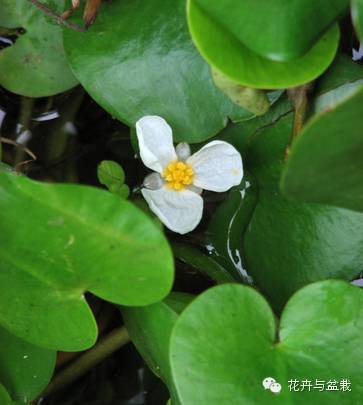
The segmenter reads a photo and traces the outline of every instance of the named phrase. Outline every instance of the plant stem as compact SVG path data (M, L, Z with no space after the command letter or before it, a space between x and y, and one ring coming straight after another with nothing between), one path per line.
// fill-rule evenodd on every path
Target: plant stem
M104 359L129 342L130 340L128 333L124 326L113 331L105 337L91 349L83 354L73 363L58 374L55 377L41 395L41 397L45 397L55 392L76 380L85 374L89 370Z
M59 109L60 117L48 125L48 135L44 144L44 160L47 166L51 162L58 159L66 153L66 151L71 150L75 147L76 137L70 135L65 126L67 122L73 122L82 104L85 93L82 88L76 88L71 94L68 100L63 107ZM52 175L55 180L62 182L77 182L77 174L75 165L71 161L69 163L58 168Z
M295 110L295 114L294 119L292 136L289 145L286 150L286 160L290 151L291 145L298 136L301 131L305 121L306 114L308 107L308 93L312 87L312 83L308 83L308 84L296 87L288 90L287 92L290 99L294 106Z
M17 134L18 137L23 134L25 135L26 131L30 129L31 123L31 118L33 113L34 103L34 98L26 97L25 96L21 98L20 112L19 116L20 132L21 133ZM24 165L24 155L25 149L27 144L30 139L25 139L24 142L21 142L25 148L19 149L15 152L14 163L15 167L19 167ZM16 142L18 146L20 143L17 138Z
M85 28L81 27L78 25L68 21L41 2L37 0L29 0L32 4L41 10L45 13L53 18L59 23L73 30L80 32L85 32Z

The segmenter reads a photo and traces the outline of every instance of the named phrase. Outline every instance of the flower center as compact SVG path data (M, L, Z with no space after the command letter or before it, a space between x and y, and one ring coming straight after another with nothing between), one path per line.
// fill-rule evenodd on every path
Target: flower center
M191 166L181 161L177 161L169 163L164 172L163 175L167 183L167 186L177 191L183 190L187 185L191 185L193 181L194 172Z

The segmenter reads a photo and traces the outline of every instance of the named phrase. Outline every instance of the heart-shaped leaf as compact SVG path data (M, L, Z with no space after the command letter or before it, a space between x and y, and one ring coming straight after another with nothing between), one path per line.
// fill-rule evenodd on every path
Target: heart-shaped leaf
M279 404L283 403L304 404L308 403L327 404L359 404L363 394L361 367L363 360L363 349L361 342L363 331L363 290L344 282L332 280L312 284L301 290L290 299L281 317L278 331L271 308L262 296L251 288L239 285L224 285L213 288L198 297L185 309L176 322L171 338L170 353L172 373L181 404L192 405L206 404L210 405L231 404ZM265 377L272 377L283 387L278 396L262 386ZM289 380L298 380L298 392L289 390ZM334 381L337 391L328 391L328 381ZM324 383L322 392L315 388L318 379ZM311 388L301 389L303 380L310 381ZM344 391L344 387L349 386L350 391Z
M55 366L56 352L37 347L13 335L0 326L0 380L6 387L12 398L19 401L27 403L39 395L49 382L51 378Z
M256 53L266 58L278 61L287 61L301 56L307 52L333 23L344 14L349 5L349 0L291 0L287 2L283 0L246 0L242 2L238 0L224 0L212 2L208 0L194 0L208 17L217 23L228 33Z
M226 125L227 118L238 120L252 117L252 114L233 104L213 83L208 65L201 58L192 43L185 23L185 0L172 1L158 0L124 0L105 3L96 21L86 34L65 30L64 35L65 47L69 61L75 74L85 88L99 104L114 116L132 127L138 119L145 115L159 115L166 119L173 129L175 140L193 142L201 141L213 136Z
M255 88L274 89L293 87L311 81L320 75L329 66L333 59L337 49L339 37L339 31L337 25L332 28L303 56L288 62L278 62L267 59L257 54L243 44L239 39L232 35L230 31L226 30L213 19L197 4L196 0L188 0L188 21L191 34L195 43L203 57L218 71L244 86Z
M363 141L361 129L361 121L363 113L363 89L362 80L358 86L353 84L342 86L341 91L337 90L326 95L324 101L324 108L320 114L314 116L307 124L293 145L287 165L282 175L281 184L282 189L287 196L299 200L330 204L363 212Z
M149 306L137 308L121 308L124 321L129 332L133 343L153 372L162 379L169 389L172 400L175 405L179 403L171 375L169 357L169 346L170 336L175 323L180 313L185 307L194 297L188 294L178 293L172 293L163 301Z
M35 97L50 96L67 90L75 86L77 82L69 67L65 58L62 40L62 30L52 18L26 0L0 0L0 26L8 28L23 28L26 32L18 37L15 44L0 51L0 84L12 92L26 96ZM56 11L61 11L64 6L64 0L44 0L43 3L48 5Z
M287 113L270 125L253 130L237 125L226 130L221 138L232 142L241 151L245 168L255 179L254 183L258 190L258 202L245 232L241 226L240 232L244 234L240 254L248 273L261 290L269 297L271 304L279 312L292 293L306 284L326 278L339 278L350 280L360 273L363 267L363 233L363 214L330 206L293 202L283 197L279 189L280 174L284 166L286 148L291 138L293 114ZM232 213L226 213L226 222L231 218ZM245 193L254 192L250 187ZM277 105L275 110L279 111L281 107ZM272 107L271 115L275 114Z
M41 346L69 351L87 348L94 343L97 333L95 322L83 295L87 290L106 300L123 305L147 305L162 299L170 290L173 279L173 258L167 242L161 231L147 215L127 201L99 189L76 185L58 185L39 183L4 171L0 176L0 210L2 217L0 224L1 243L0 248L0 323L15 335Z

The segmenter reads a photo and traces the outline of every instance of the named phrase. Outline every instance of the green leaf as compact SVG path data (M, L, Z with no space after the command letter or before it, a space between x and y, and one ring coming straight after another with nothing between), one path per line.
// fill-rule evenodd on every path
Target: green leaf
M320 114L316 115L310 120L294 143L289 158L288 163L283 173L281 183L282 189L287 196L299 200L329 204L363 212L363 140L361 130L361 122L363 111L363 88L361 80L358 88L353 84L344 86L343 98L341 91L330 97L329 104L325 101L324 108Z
M252 112L256 115L261 115L265 114L268 110L270 104L266 93L263 91L242 86L236 82L230 79L215 69L212 69L212 76L215 84L219 88L236 104Z
M197 142L207 139L220 131L226 124L228 117L234 120L252 118L252 114L236 106L213 84L208 66L199 55L192 43L185 23L185 0L172 1L158 0L124 0L104 3L96 21L86 34L65 30L64 35L65 46L68 59L75 74L85 88L99 104L114 116L128 125L133 127L139 118L146 115L159 115L166 119L173 129L175 141Z
M234 278L233 275L218 263L218 261L211 257L204 254L201 250L186 243L181 243L175 242L171 244L175 257L179 260L191 266L212 280L218 283L234 282L240 278L238 277Z
M99 189L76 185L58 185L39 183L10 173L0 173L0 210L3 214L0 226L0 235L5 235L0 246L0 324L16 335L28 341L41 346L69 351L85 349L95 342L97 331L94 319L83 294L88 291L106 300L123 305L147 305L162 299L170 290L173 280L173 258L167 242L161 231L148 216L127 201Z
M212 2L208 0L194 0L207 16L217 24L229 35L237 40L253 51L265 58L277 61L286 61L303 56L319 39L331 25L347 11L349 4L349 0L291 0L287 2L283 0L245 0L241 2L237 0L224 0Z
M286 147L290 141L292 128L292 113L286 113L269 125L253 129L252 120L246 130L244 125L237 125L226 130L221 138L233 142L242 154L246 171L251 174L258 191L258 201L247 228L241 227L240 231L243 236L243 244L239 251L248 274L252 277L255 283L268 297L275 310L279 312L293 292L309 283L328 278L340 278L346 280L351 280L360 273L363 267L363 233L363 214L339 208L319 204L292 202L285 198L279 190L280 175L284 165ZM277 105L263 122L281 112L282 105ZM246 191L246 199L249 192L253 194L251 198L255 198L255 190L249 187ZM234 212L226 214L226 222L232 216Z
M115 194L122 198L126 198L125 199L129 197L130 191L129 187L125 184L121 185L123 186L119 186L115 185L110 188L110 191Z
M192 405L206 404L210 405L231 404L304 404L308 403L325 404L358 404L363 394L363 384L361 376L361 366L363 359L363 348L360 343L363 332L363 290L344 282L332 280L312 284L301 290L291 298L283 312L278 331L271 308L262 296L251 288L239 285L225 285L212 288L198 297L185 309L176 322L171 338L170 353L172 373L181 404ZM309 380L315 385L316 380L338 380L338 391L332 392L314 389L297 392L288 389L290 379ZM277 396L263 387L262 382L266 377L273 377L283 388ZM351 383L351 391L341 392L339 382L347 378Z
M149 306L137 308L121 308L122 315L131 338L137 349L153 372L162 379L169 389L174 404L179 404L171 376L169 354L169 344L171 332L179 315L185 307L194 297L188 294L180 293L171 293L165 300Z
M100 183L104 185L109 189L116 185L116 186L120 186L124 184L125 178L125 174L123 169L121 165L114 161L104 160L99 164L97 168L97 172L98 178Z
M22 28L27 31L18 37L15 44L0 51L0 84L8 90L21 95L32 97L40 97L53 95L69 89L76 85L77 81L69 68L65 58L62 40L62 29L52 18L26 0L0 0L0 26L10 28ZM43 3L48 5L56 11L61 11L64 6L64 0L44 0Z
M351 14L354 26L359 38L362 40L363 36L363 0L351 0Z
M305 55L288 62L276 62L260 56L247 47L229 32L225 30L202 9L195 0L188 0L188 20L190 32L199 51L211 66L238 83L244 86L265 89L277 89L297 86L312 81L324 72L333 60L336 52L339 40L339 30L337 26L332 27Z
M0 383L0 404L3 405L11 405L11 399L9 395L4 386Z
M338 53L334 61L324 75L320 77L317 81L315 87L315 94L321 95L325 93L335 89L343 85L353 83L358 80L363 79L363 70L361 66L357 63L353 62L351 58L344 54Z
M38 396L50 381L55 366L56 352L37 347L13 335L0 326L0 381L5 385L13 399L24 402L29 402Z
M123 169L121 165L114 161L104 160L98 165L97 172L98 178L100 183L104 185L113 193L118 195L123 198L127 198L129 195L129 190L128 185L124 184L125 178L125 174Z

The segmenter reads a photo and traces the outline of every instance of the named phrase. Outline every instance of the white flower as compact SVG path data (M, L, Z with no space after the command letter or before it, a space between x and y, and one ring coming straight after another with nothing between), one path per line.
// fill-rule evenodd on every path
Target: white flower
M183 143L174 148L171 128L163 118L156 116L145 116L135 123L141 158L146 166L155 172L146 177L143 186L142 193L151 209L170 230L182 234L192 231L200 222L203 211L203 200L200 195L203 189L218 192L223 192L240 183L243 176L243 171L241 155L233 146L226 142L220 141L213 141L207 144L194 154L190 156L190 149L188 144Z

